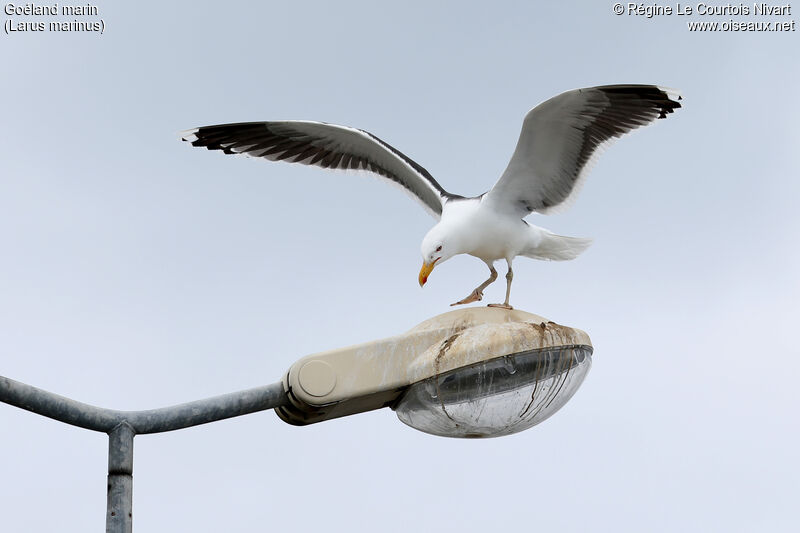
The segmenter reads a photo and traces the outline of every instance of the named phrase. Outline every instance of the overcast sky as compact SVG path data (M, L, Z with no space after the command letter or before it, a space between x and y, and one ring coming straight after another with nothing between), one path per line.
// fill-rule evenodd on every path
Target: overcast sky
M434 220L399 191L366 177L232 157L189 147L177 132L200 125L255 120L310 119L361 127L381 137L428 169L447 190L471 196L491 188L512 153L524 114L537 103L571 88L614 83L652 83L678 88L685 94L681 111L618 142L599 160L577 202L564 214L528 219L559 234L594 238L594 246L572 263L515 262L514 306L587 331L594 344L593 368L574 398L548 421L518 435L478 441L437 438L407 428L387 409L298 429L267 412L167 434L136 437L134 472L135 531L494 531L794 531L800 482L798 408L800 265L800 166L798 32L689 32L686 21L793 21L800 15L774 16L615 16L612 2L260 2L100 2L95 16L56 19L105 22L105 33L14 32L0 36L2 126L0 130L0 374L95 405L119 409L156 408L278 381L295 360L307 354L398 334L441 312L486 278L483 262L461 255L436 270L423 290L418 287L419 243ZM105 521L107 437L0 404L0 530L99 532ZM504 286L498 282L486 291L486 301L502 301ZM2 15L5 23L51 19Z

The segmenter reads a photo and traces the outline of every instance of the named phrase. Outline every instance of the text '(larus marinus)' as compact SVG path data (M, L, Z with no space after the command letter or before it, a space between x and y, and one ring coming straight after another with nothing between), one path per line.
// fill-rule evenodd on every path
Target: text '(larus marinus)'
M468 254L483 260L490 270L490 277L454 306L482 300L484 289L498 278L493 262L504 259L508 265L506 295L504 303L490 305L510 309L509 300L513 276L512 263L517 255L542 260L573 260L590 245L590 239L561 236L526 222L524 218L532 212L547 214L569 204L578 191L596 158L615 139L637 128L663 118L681 107L679 93L675 90L649 85L609 85L568 91L539 104L526 115L516 148L507 167L493 188L480 196L469 198L449 193L421 166L379 138L363 130L320 122L304 121L252 122L206 126L183 132L182 139L194 145L227 153L316 166L329 169L363 170L400 185L439 221L424 237L421 247L423 263L418 280L423 286L435 266L458 254Z

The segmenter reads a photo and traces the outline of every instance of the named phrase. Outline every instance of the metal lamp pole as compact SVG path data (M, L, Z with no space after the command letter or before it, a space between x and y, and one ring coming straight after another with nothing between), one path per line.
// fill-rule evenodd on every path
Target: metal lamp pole
M287 403L287 396L280 382L274 384L164 408L140 411L119 411L92 406L19 382L0 376L0 401L68 424L109 434L108 478L106 533L132 533L132 485L134 437L139 434L167 432L279 407Z

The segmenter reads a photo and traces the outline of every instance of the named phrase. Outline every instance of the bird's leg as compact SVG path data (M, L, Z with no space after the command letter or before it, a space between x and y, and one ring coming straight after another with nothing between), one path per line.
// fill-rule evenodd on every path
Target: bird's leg
M483 291L486 287L497 279L497 272L491 263L486 263L490 270L490 277L480 285L465 298L450 305L453 306L466 304L481 300L483 296Z
M510 291L511 285L513 278L513 272L511 262L507 260L508 270L506 276L507 284L506 295L505 300L503 304L489 304L488 307L495 307L507 309L512 310L513 308L509 303Z

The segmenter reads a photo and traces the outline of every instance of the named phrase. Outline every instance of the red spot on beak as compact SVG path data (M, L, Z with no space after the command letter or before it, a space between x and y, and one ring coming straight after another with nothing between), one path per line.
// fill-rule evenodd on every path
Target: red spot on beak
M420 271L419 278L419 283L421 287L427 282L428 277L432 271L435 264L440 258L438 258L431 263L424 263Z

